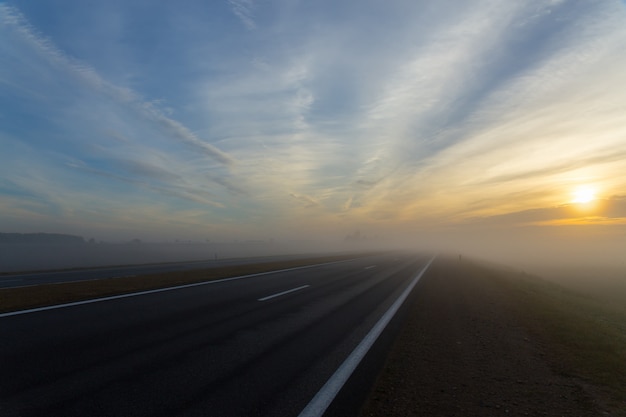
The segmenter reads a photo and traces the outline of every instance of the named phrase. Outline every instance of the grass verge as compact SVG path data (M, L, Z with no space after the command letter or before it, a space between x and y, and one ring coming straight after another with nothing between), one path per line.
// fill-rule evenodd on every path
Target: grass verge
M619 416L626 416L626 335L626 307L593 296L580 293L537 277L509 271L494 271L491 267L485 268L475 264L474 268L481 268L481 272L501 281L512 290L512 295L517 302L523 321L531 333L537 336L544 344L548 359L555 370L564 375L575 378L594 394L603 405Z
M182 271L126 277L122 277L94 280L0 289L0 312L8 312L90 299L186 284L284 269L350 259L365 255L347 255L327 256L284 261L230 266L206 269Z

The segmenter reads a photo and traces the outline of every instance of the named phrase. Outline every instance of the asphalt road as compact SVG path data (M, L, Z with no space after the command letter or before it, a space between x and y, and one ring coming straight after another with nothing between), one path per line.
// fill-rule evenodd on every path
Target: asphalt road
M400 297L408 293L407 287L428 263L429 257L413 255L383 255L238 279L216 281L198 286L14 315L0 315L0 416L298 416L327 383L372 333Z
M198 261L135 265L94 268L83 268L75 270L57 271L48 271L0 275L0 288L19 287L55 283L81 281L152 274L179 271L190 270L267 262L281 261L304 258L304 255L282 255L273 256L238 258Z

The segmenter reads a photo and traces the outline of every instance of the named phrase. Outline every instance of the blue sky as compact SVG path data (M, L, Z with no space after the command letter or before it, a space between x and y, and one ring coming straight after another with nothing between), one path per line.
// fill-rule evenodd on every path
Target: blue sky
M626 76L626 9L618 0L456 1L345 1L243 0L162 2L140 1L21 0L0 3L0 231L73 233L100 239L244 239L344 235L357 229L369 234L410 235L423 231L497 223L544 225L601 222L623 231L626 178ZM571 203L574 191L581 186L592 187L599 199L613 208L600 212L574 212L554 220L556 210Z

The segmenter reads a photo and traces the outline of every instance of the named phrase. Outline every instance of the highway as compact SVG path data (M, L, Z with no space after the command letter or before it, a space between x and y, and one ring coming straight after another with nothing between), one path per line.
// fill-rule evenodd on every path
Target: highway
M277 262L292 259L299 259L305 257L302 255L281 255L277 256L249 257L183 262L173 262L153 264L130 265L93 268L83 268L72 270L48 271L8 274L0 275L0 288L20 287L53 283L57 283L81 281L152 274L208 268L214 268L268 262Z
M57 308L0 315L0 365L3 377L0 381L0 416L321 416L358 362L377 337L376 331L385 331L385 320L389 320L429 265L430 257L425 255L387 254L236 279L231 278L187 287L64 306Z

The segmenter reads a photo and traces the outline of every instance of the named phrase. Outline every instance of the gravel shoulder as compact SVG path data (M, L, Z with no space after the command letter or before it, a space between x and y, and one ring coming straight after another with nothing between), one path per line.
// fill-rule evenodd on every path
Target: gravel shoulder
M505 272L498 272L485 266L454 258L438 258L421 280L413 293L405 324L394 344L383 368L361 412L361 416L547 416L621 416L626 403L617 403L605 390L589 381L563 371L559 357L552 345L553 341L542 332L542 320L531 313Z

